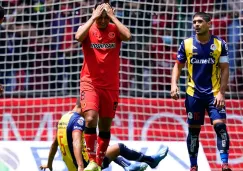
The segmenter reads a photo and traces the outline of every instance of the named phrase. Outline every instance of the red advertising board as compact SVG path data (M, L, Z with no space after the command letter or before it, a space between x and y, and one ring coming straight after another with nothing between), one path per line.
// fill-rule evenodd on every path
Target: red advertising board
M168 141L185 141L187 132L186 115L183 100L176 101L168 99L154 99L132 98L121 98L119 104L116 116L113 123L112 132L113 139L126 140ZM1 140L52 140L55 129L56 122L60 118L62 114L72 109L76 101L76 98L43 98L39 99L0 99L0 120L2 121L0 124L0 132ZM230 161L232 164L234 170L242 170L243 166L243 113L242 109L243 105L243 100L231 100L226 103L227 109L227 115L228 119L227 124L229 133L231 138ZM216 139L213 127L210 124L209 118L206 116L205 124L202 129L200 139L212 170L218 170L220 166L220 161L216 146Z

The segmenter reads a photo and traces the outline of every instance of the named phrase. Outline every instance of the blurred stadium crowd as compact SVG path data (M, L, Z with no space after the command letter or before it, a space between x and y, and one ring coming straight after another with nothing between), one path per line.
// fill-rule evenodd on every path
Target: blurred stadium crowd
M170 87L171 70L176 58L178 46L183 39L193 34L192 25L192 17L194 13L199 11L210 12L212 15L212 33L224 39L228 43L230 62L230 84L229 89L231 94L235 92L238 97L243 91L243 0L237 0L129 0L111 0L112 6L116 8L115 12L117 16L124 24L130 28L133 37L131 41L122 45L121 58L121 70L120 74L121 80L121 96L167 97L169 95ZM83 57L80 44L74 39L74 35L77 29L80 25L88 20L92 13L92 7L98 2L95 0L4 0L0 3L5 9L6 18L4 22L0 27L0 81L5 87L5 95L13 96L17 94L23 96L48 96L75 95L79 93L79 72L81 68ZM180 83L184 84L186 79L181 79Z

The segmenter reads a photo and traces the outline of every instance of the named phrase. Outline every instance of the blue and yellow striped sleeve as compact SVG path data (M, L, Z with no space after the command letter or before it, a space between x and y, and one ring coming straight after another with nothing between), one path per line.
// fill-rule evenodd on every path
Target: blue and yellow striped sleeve
M178 50L177 58L177 62L180 63L185 63L187 59L185 51L184 41L182 41Z

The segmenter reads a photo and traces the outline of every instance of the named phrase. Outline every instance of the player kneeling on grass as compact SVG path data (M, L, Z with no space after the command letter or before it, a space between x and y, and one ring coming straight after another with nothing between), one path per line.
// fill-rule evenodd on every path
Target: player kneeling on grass
M49 153L48 160L48 164L39 167L44 170L48 168L52 171L52 164L57 150L58 145L62 154L63 159L69 171L83 171L89 162L87 151L85 144L83 135L83 131L85 127L85 122L83 116L81 116L81 110L80 101L78 98L76 105L73 110L69 112L62 116L58 123L57 135L53 142ZM160 161L165 158L168 152L168 147L163 148L155 155L151 156L147 156L140 152L135 151L128 148L123 144L119 143L108 147L104 161L103 159L102 170L108 167L111 161L113 161L123 167L125 171L142 171L146 169L148 165L152 168L156 168ZM131 164L129 160L134 161L141 162L139 163Z

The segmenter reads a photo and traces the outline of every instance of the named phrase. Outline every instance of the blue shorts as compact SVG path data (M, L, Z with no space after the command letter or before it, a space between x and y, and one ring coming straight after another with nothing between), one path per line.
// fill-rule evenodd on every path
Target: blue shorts
M193 97L189 95L186 95L185 104L187 116L187 123L190 125L204 125L205 111L206 110L210 118L212 124L213 121L219 119L226 119L226 114L225 107L221 109L215 107L214 102L214 97L211 97L207 99L200 99Z

